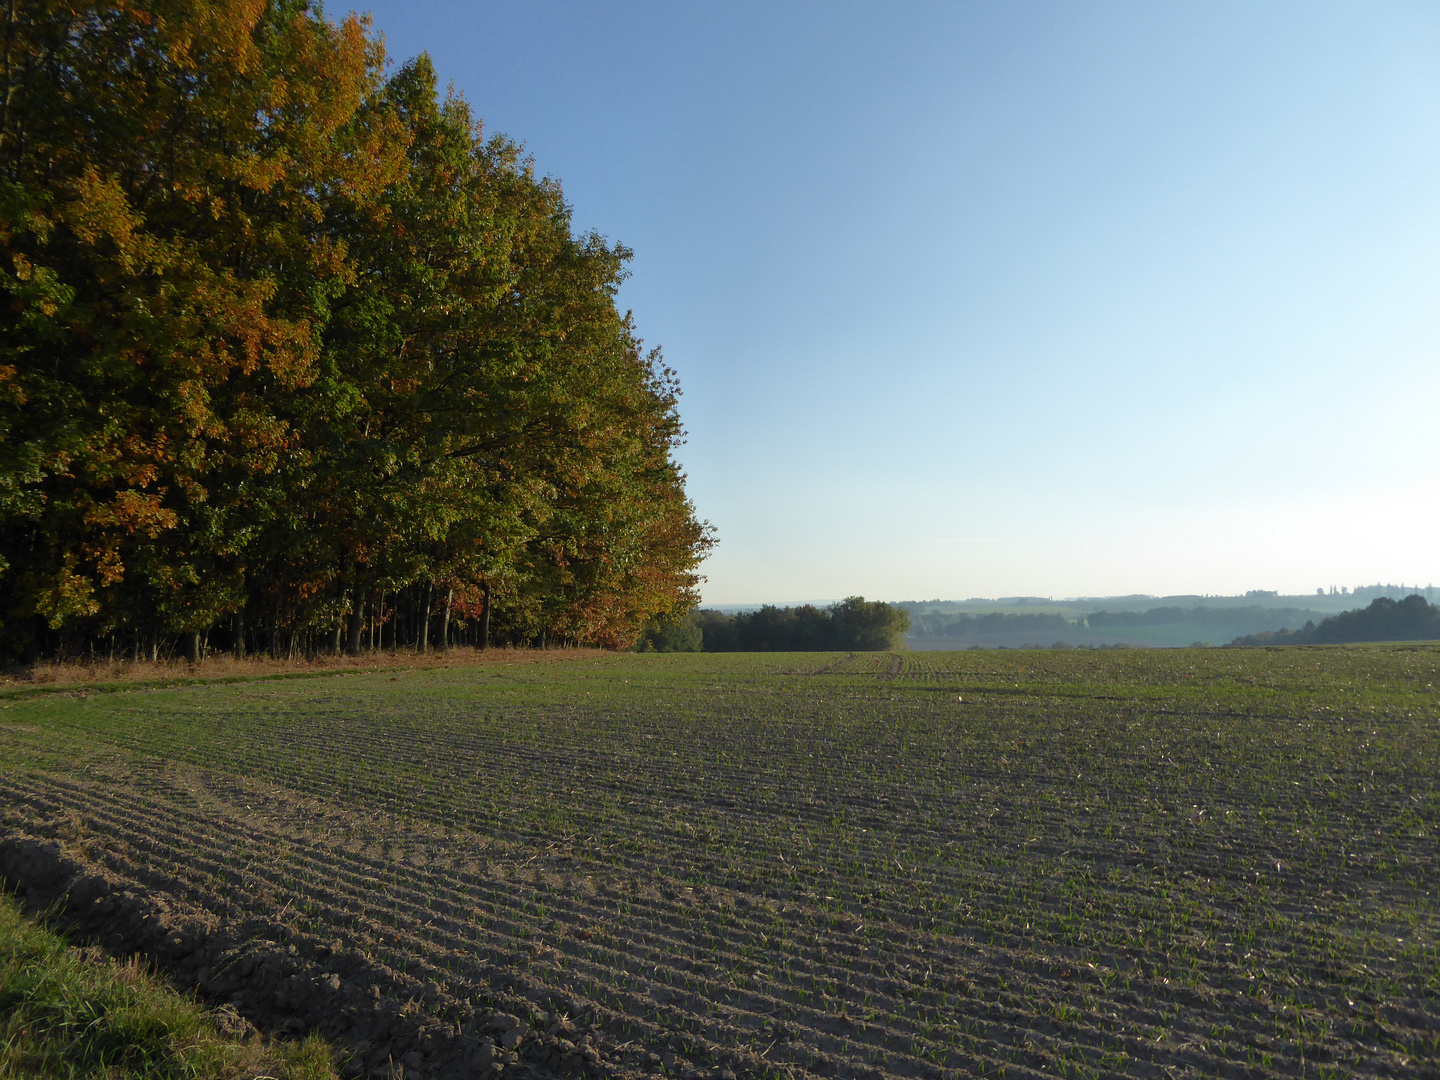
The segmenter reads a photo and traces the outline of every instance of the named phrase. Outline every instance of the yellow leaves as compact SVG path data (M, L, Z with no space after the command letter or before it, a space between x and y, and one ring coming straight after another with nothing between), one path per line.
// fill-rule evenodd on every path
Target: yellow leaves
M266 10L266 0L228 0L223 3L203 2L178 5L179 18L169 20L153 12L153 5L117 4L117 8L139 24L154 26L169 66L183 72L192 73L223 65L239 74L250 72L258 63L260 56L254 40L254 33Z
M184 493L187 499L192 503L198 504L206 501L208 497L208 490L191 476L182 473L175 476L175 486Z
M11 287L13 310L25 312L25 320L33 325L36 314L45 319L52 319L60 309L59 300L68 299L68 292L60 284L53 269L45 266L37 266L24 254L17 252L11 254L15 277Z
M321 278L338 278L349 284L355 280L354 270L349 261L347 245L341 240L333 240L322 237L311 243L308 255L310 268Z
M189 606L231 603L211 587L215 569L280 536L306 569L272 586L303 601L343 571L324 562L342 550L348 563L402 564L416 553L518 584L513 602L541 618L541 606L589 640L626 643L648 615L688 597L707 542L695 529L677 472L667 471L667 383L648 369L613 301L627 253L572 234L560 186L537 180L518 147L482 135L456 97L437 110L433 68L383 84L383 48L357 17L330 23L315 6L255 0L66 0L90 34L60 46L71 87L63 101L24 102L30 162L18 165L25 198L0 214L0 269L17 304L9 318L15 368L0 368L0 405L22 385L50 411L12 409L36 449L53 543L32 580L52 578L46 612L93 612L94 593L129 577L105 602L169 590ZM78 554L58 578L52 572L66 551ZM138 622L177 617L143 610ZM41 229L35 206L55 218Z
M237 180L256 192L267 193L279 184L287 175L293 162L289 155L282 151L265 156L255 153L249 153L238 155L233 159L232 170Z
M149 438L131 432L112 441L96 442L87 449L86 461L87 471L109 482L145 489L159 479L161 466L174 462L174 447L163 433Z
M210 418L209 409L210 395L204 386L195 379L180 381L175 388L175 395L180 404L182 417L187 420L192 435L198 434L207 427Z
M226 199L216 194L208 183L193 183L176 179L172 184L172 190L185 202L204 209L213 221L219 221L224 215L228 205Z
M226 427L230 445L244 467L254 475L263 475L272 472L278 467L281 453L292 448L294 443L288 424L264 412L242 407L230 420Z
M311 384L314 380L319 351L310 323L304 320L287 323L276 323L271 340L271 347L266 356L268 368L286 389L298 389Z
M127 460L122 462L120 477L123 481L142 489L155 482L159 474L159 470L153 462Z
M99 603L94 596L94 586L91 580L77 572L78 559L74 553L69 553L63 563L35 593L34 604L36 612L45 618L51 629L58 629L69 620L96 614L99 610Z
M107 587L123 579L124 573L124 566L119 556L119 552L112 547L99 553L96 570L102 587Z
M95 248L107 237L114 245L116 259L125 273L134 274L152 260L156 244L143 233L144 218L131 208L128 197L118 181L112 177L103 177L92 167L88 167L72 184L72 199L62 211L62 218L82 244Z

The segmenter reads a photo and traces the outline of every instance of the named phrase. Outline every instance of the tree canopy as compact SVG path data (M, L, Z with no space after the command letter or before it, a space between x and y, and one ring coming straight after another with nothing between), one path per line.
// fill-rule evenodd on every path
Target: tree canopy
M386 76L383 47L363 19L330 20L307 0L25 0L6 16L0 130L0 520L0 646L14 656L199 644L289 651L426 639L431 632L628 645L649 619L681 615L696 603L697 567L714 539L688 502L673 451L681 437L676 377L615 304L631 252L595 234L576 235L560 185L537 175L518 144L484 132L464 99L437 93L437 75L423 54Z
M1232 644L1241 646L1327 644L1440 639L1440 606L1431 606L1422 595L1413 594L1398 602L1388 597L1377 597L1368 607L1346 611L1322 620L1318 625L1311 620L1302 629L1259 633L1235 639Z
M733 614L703 609L693 613L688 619L701 631L692 651L719 652L728 651L882 651L900 648L910 625L910 615L899 606L853 596L821 609L809 604L793 607L763 606L756 611ZM654 647L664 650L658 642L671 640L661 636ZM680 652L687 646L671 646Z

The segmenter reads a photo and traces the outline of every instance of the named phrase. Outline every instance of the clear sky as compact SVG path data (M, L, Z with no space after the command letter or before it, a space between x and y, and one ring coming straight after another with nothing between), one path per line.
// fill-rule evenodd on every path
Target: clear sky
M397 60L425 50L492 129L527 144L539 172L561 179L579 229L594 229L636 250L621 302L681 375L690 497L721 539L705 570L707 603L832 599L1208 592L1440 581L1440 5L1429 3L841 3L586 3L383 0L368 7Z

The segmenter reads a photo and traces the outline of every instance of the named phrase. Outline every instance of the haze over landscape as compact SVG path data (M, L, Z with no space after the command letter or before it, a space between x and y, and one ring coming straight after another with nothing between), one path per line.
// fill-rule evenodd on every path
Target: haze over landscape
M620 302L681 375L689 494L721 539L705 568L707 605L790 601L858 594L889 599L1019 595L1310 593L1336 583L1432 581L1440 499L1436 290L1440 282L1440 11L1429 5L1168 5L498 4L382 0L369 6L394 58L427 50L488 126L523 140L541 172L562 179L579 229L595 228L636 251Z

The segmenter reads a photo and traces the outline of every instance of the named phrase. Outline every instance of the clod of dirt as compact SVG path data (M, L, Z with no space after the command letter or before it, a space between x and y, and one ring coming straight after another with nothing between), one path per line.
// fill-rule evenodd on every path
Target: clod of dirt
M488 1026L491 1030L501 1033L508 1032L520 1026L521 1022L518 1017L505 1013L496 1013L491 1019Z

